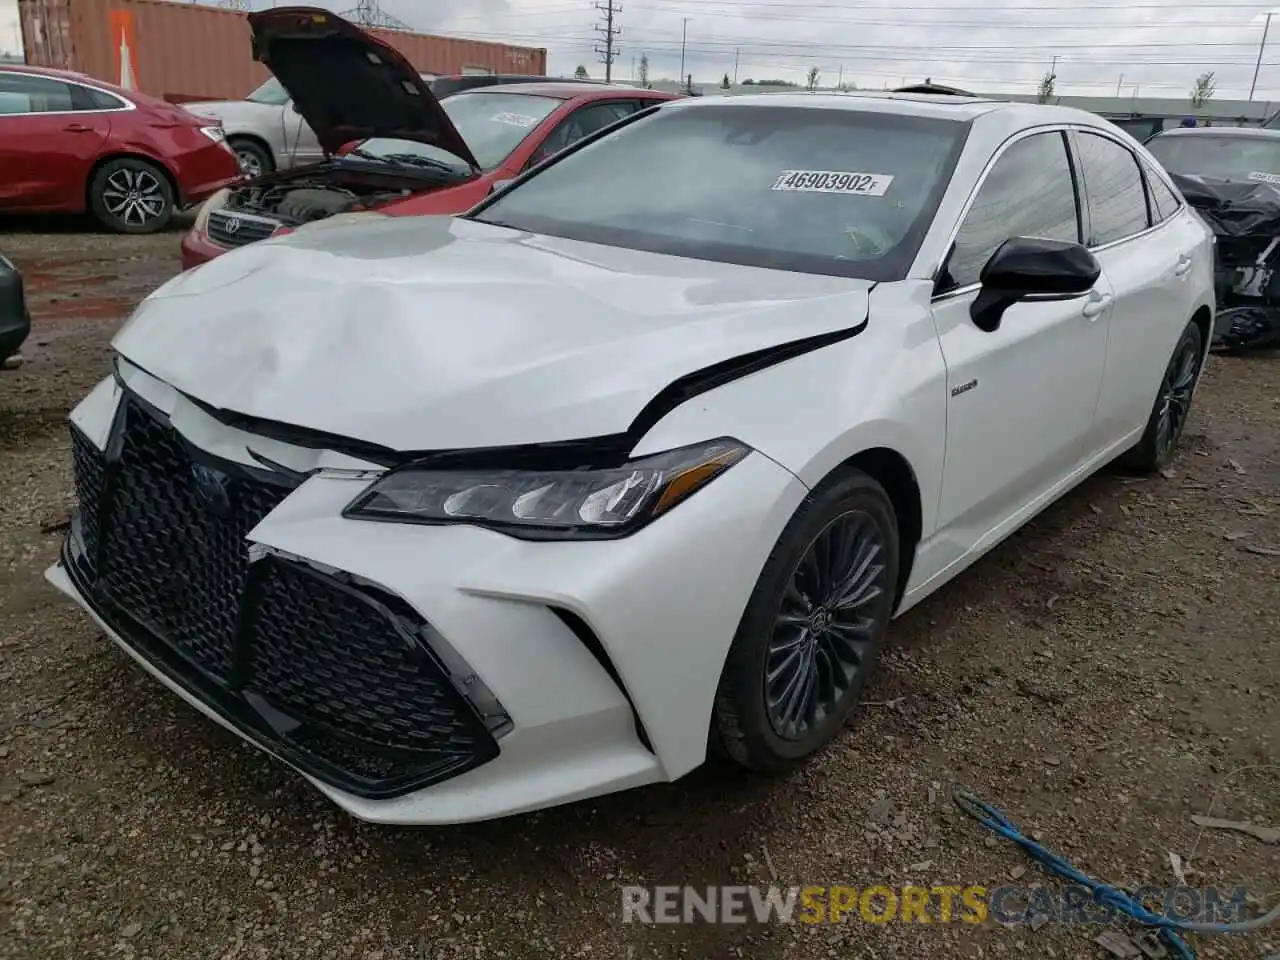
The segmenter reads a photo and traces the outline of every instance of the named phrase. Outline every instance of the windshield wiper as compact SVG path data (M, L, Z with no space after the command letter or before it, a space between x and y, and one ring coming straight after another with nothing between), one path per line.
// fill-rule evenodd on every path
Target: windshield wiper
M407 165L439 170L462 176L463 174L456 165L435 159L414 154L402 153L395 153L382 155L386 160Z
M348 155L378 162L386 162L387 158L383 156L372 153L361 148L356 148L348 151Z

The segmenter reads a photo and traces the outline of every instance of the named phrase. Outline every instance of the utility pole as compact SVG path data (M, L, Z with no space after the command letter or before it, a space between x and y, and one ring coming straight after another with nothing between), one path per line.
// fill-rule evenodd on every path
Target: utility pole
M684 17L682 24L681 62L680 71L680 75L683 79L685 75L685 61L687 34L687 27L690 17Z
M839 69L838 76L837 91L843 91L843 64L840 64Z
M740 48L735 48L735 60L733 78L734 85L737 85L738 81L738 75L740 52Z
M1260 45L1255 69L1248 99L1253 100L1268 33L1273 12L1268 12L1265 16L1265 22L1263 36Z
M1117 83L1116 93L1117 99L1121 94L1121 89L1124 79L1124 75L1121 73Z
M615 39L621 32L621 28L615 26L615 15L621 12L621 6L615 6L615 0L606 0L603 5L597 3L596 8L603 16L603 25L597 25L595 29L603 42L603 49L599 45L594 49L600 60L604 63L606 84L612 81L612 66L618 52L615 46Z

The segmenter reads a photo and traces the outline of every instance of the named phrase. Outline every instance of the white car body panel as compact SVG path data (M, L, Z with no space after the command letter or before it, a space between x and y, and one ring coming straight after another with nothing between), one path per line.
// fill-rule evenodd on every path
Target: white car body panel
M442 217L376 219L321 234L301 232L223 257L175 278L147 299L113 341L118 352L151 374L218 408L347 436L399 450L433 450L569 440L623 432L653 395L679 377L722 360L778 344L864 325L868 282L688 260L525 234L513 230ZM359 389L350 403L332 403L334 384L349 380L353 356L378 373L376 391ZM191 297L216 290L197 315L191 315ZM429 316L418 309L425 295L435 303ZM528 396L546 397L544 404L529 405Z
M392 823L445 823L494 817L681 776L703 762L716 686L748 598L785 525L815 486L853 457L887 453L906 463L918 491L919 535L896 613L917 603L1140 437L1173 348L1190 318L1212 319L1212 241L1187 207L1149 231L1095 251L1104 273L1085 298L1015 303L995 332L983 333L969 317L977 285L934 297L933 277L979 184L1001 146L1030 130L1084 128L1118 140L1159 171L1147 154L1100 119L1065 108L888 98L769 95L768 103L941 115L967 110L973 130L914 263L900 281L879 284L673 257L546 237L446 217L360 223L253 244L173 280L147 299L115 339L121 383L164 413L192 447L240 465L270 461L310 476L247 535L254 548L353 576L401 598L432 625L441 661L478 677L512 719L497 758L442 783L389 799L370 800L311 777L313 783L356 817ZM432 451L527 445L625 435L634 457L731 436L755 451L652 524L623 539L540 543L469 525L430 526L345 519L341 512L383 467L349 453L277 440L215 418L200 405L400 451ZM826 337L821 346L687 397L636 430L637 416L673 381L719 362L812 337ZM108 379L79 404L71 420L99 449L106 444L123 388ZM554 610L568 611L592 630L618 674L613 677ZM163 681L212 717L218 714L148 663L101 617L101 626ZM49 580L93 613L90 601L58 565Z

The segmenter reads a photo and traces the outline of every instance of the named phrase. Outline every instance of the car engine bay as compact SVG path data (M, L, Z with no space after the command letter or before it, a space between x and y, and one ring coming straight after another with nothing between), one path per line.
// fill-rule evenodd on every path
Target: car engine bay
M394 189L383 186L365 186L357 184L336 185L323 176L282 182L263 182L264 178L233 191L227 202L228 211L269 217L289 226L298 226L339 214L365 210L409 196L413 191L407 188Z

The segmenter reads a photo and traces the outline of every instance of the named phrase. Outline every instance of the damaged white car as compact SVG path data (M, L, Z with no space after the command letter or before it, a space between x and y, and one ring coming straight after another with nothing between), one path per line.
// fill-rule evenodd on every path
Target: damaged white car
M856 704L890 622L1117 455L1150 470L1171 458L1205 357L1213 310L1211 238L1146 151L1099 119L1075 110L944 96L771 95L680 101L585 140L461 217L388 219L262 241L174 279L148 298L114 340L115 370L71 414L79 510L51 579L148 670L197 708L293 767L357 818L421 825L489 818L684 776L716 749L757 770L780 774L833 739Z

